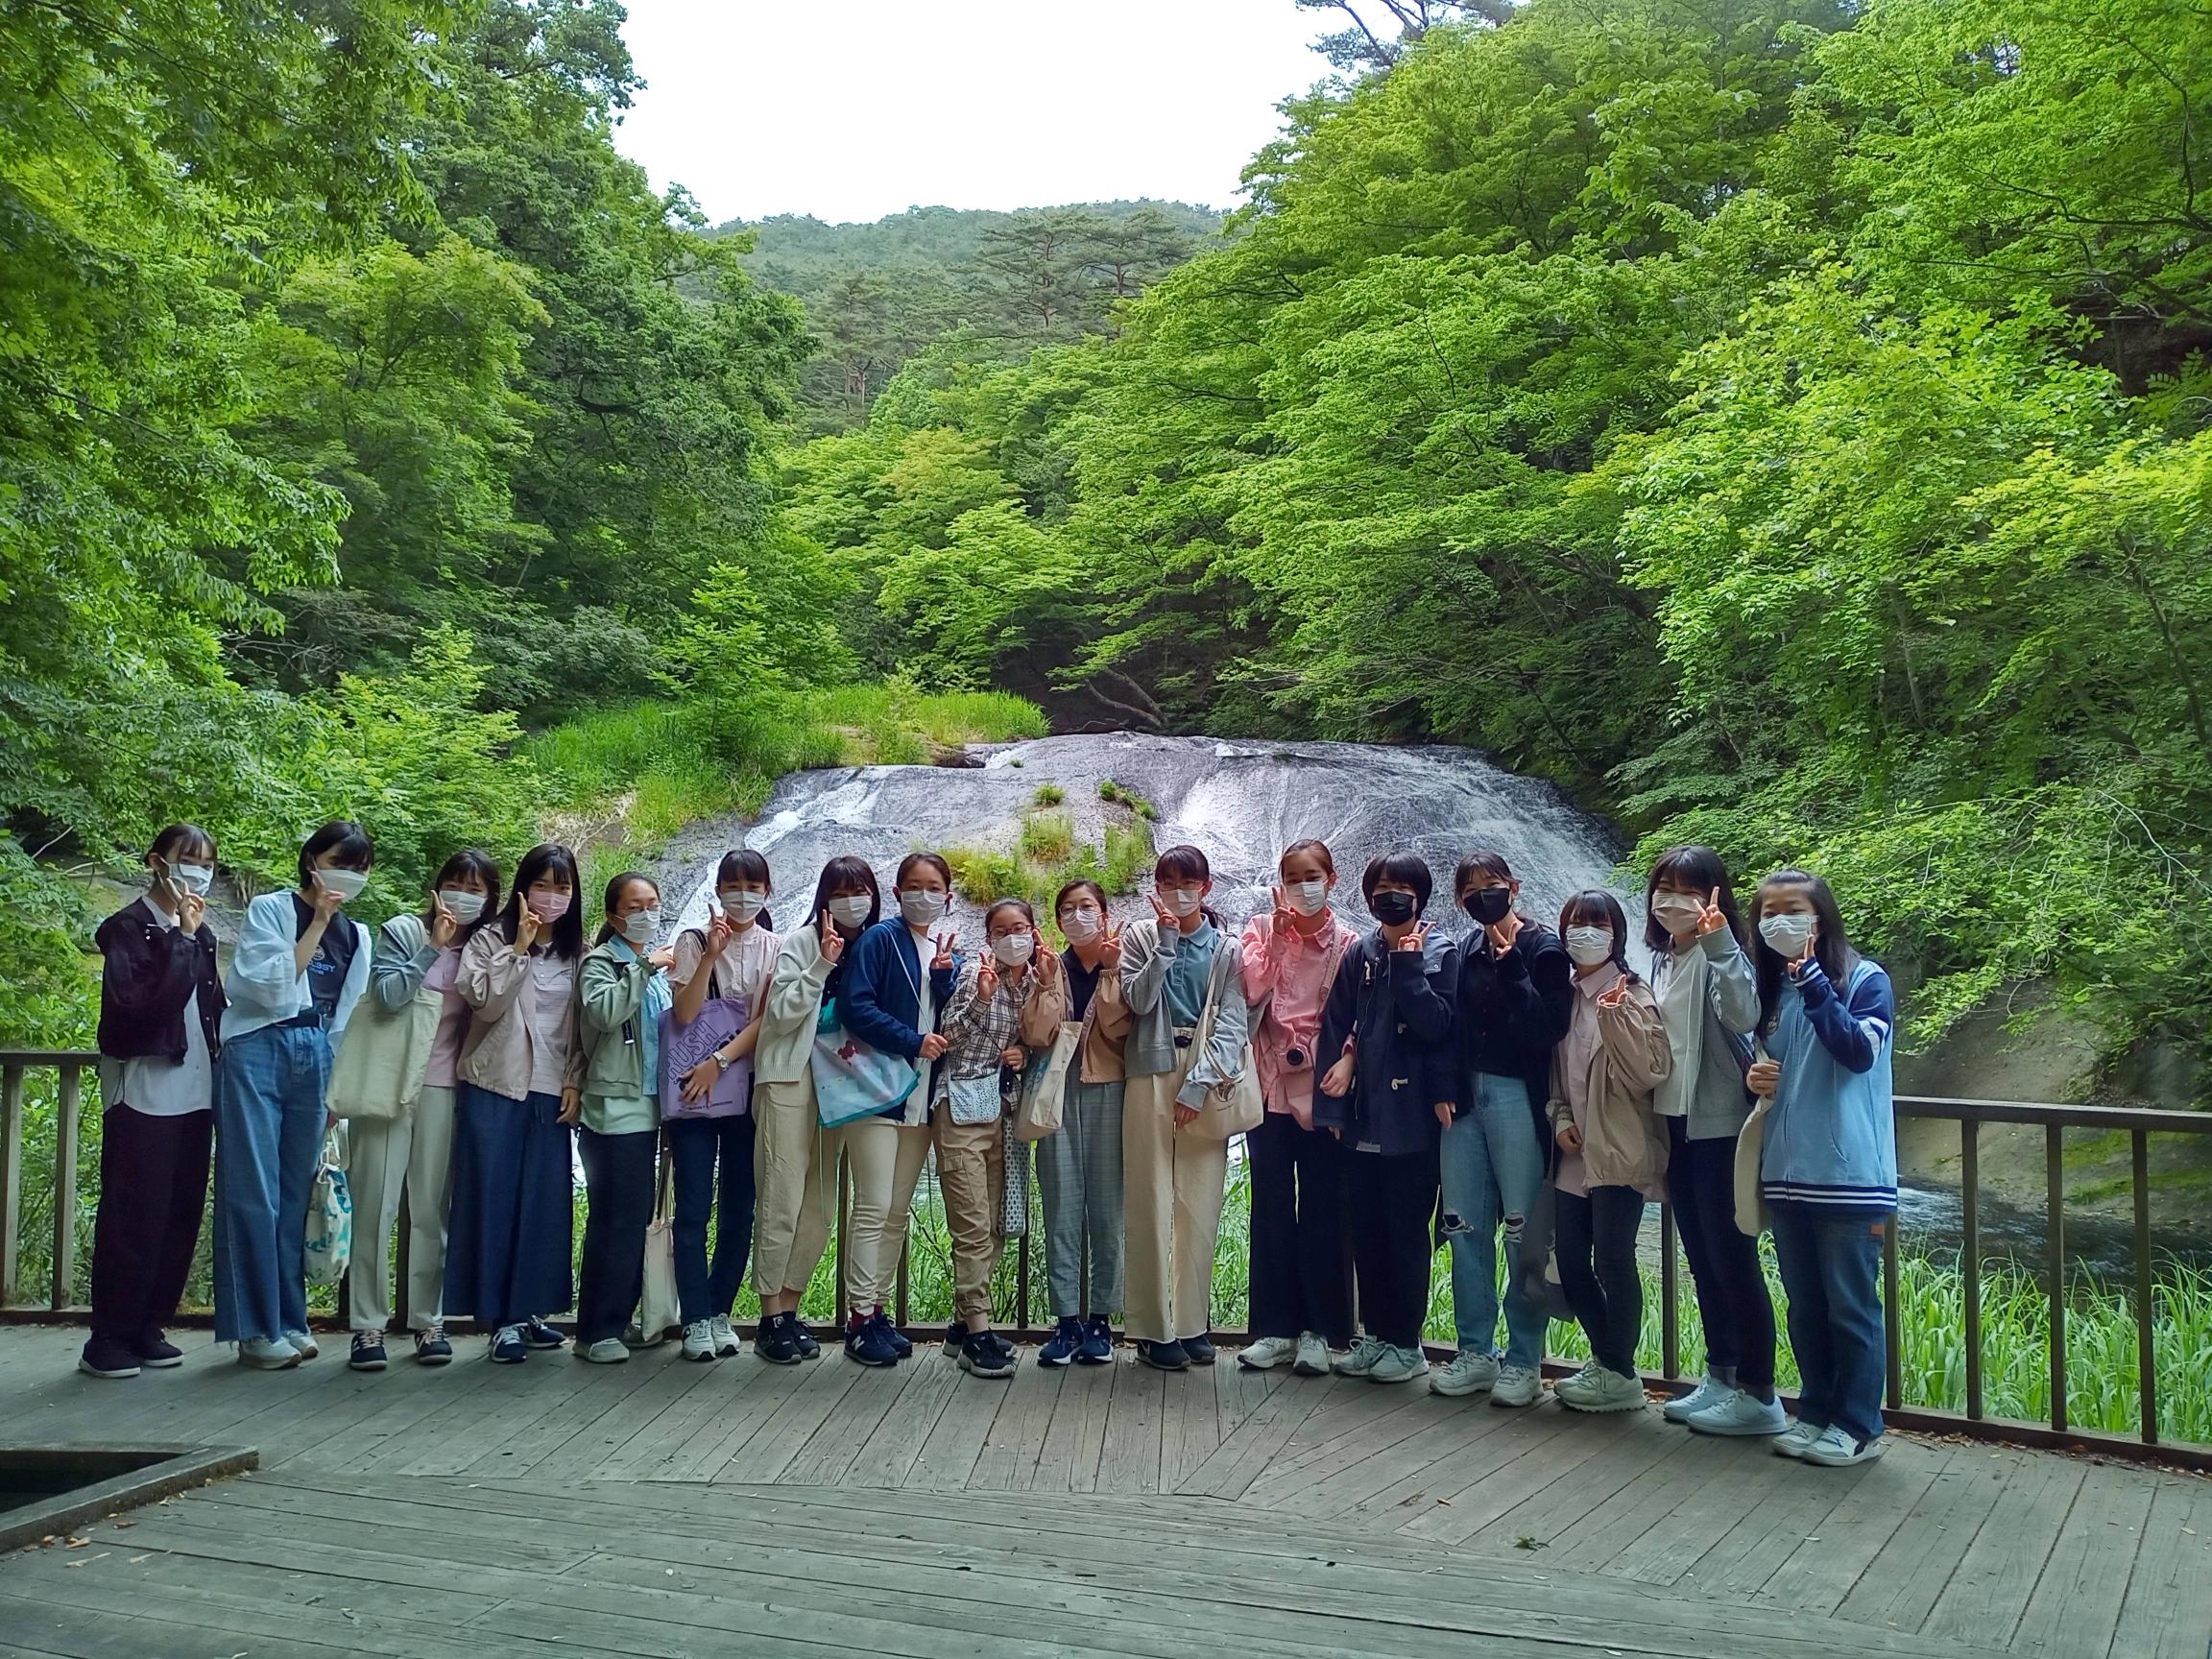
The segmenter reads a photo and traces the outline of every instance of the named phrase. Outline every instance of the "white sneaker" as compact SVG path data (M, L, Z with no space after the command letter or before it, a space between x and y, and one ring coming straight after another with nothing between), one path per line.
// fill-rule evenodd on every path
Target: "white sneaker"
M1258 1371L1271 1370L1292 1359L1298 1352L1299 1343L1291 1338L1280 1336L1265 1336L1254 1341L1238 1354L1238 1363L1240 1368Z
M685 1360L710 1362L717 1358L715 1340L710 1320L701 1319L684 1326L683 1356Z
M292 1368L300 1364L302 1357L290 1342L282 1339L254 1338L239 1343L237 1347L237 1362L248 1367L271 1370Z
M1518 1408L1533 1407L1542 1397L1541 1376L1537 1368L1508 1364L1502 1368L1490 1392L1490 1403L1493 1407Z
M709 1320L716 1357L721 1358L737 1357L741 1352L741 1345L727 1315L715 1315Z
M1333 1359L1331 1368L1336 1375L1366 1378L1388 1351L1388 1345L1374 1334L1361 1334L1346 1354Z
M1647 1403L1640 1379L1593 1362L1574 1377L1563 1381L1554 1388L1561 1404L1569 1408L1588 1412L1616 1412L1644 1409Z
M1386 1345L1380 1358L1367 1373L1367 1381L1376 1383L1396 1383L1407 1382L1429 1373L1429 1364L1425 1355L1419 1348Z
M579 1357L589 1362L598 1364L624 1363L631 1357L631 1349L618 1338L604 1338L578 1349Z
M1500 1381L1501 1373L1498 1361L1492 1355L1463 1350L1442 1368L1431 1372L1429 1384L1431 1392L1442 1396L1458 1397L1491 1391Z
M1802 1458L1810 1447L1825 1433L1825 1427L1791 1419L1789 1424L1771 1443L1771 1448L1776 1455L1793 1458Z
M1662 1408L1662 1417L1670 1423L1684 1424L1693 1416L1720 1403L1738 1391L1708 1372L1694 1391L1670 1401Z
M1690 1417L1686 1425L1695 1432L1712 1435L1732 1436L1776 1435L1783 1431L1789 1422L1778 1400L1763 1402L1745 1390L1736 1390L1720 1401Z
M302 1360L310 1360L318 1357L320 1348L313 1335L305 1332L285 1332L282 1338L299 1356Z
M1886 1438L1879 1436L1861 1443L1839 1427L1831 1426L1802 1453L1802 1461L1825 1467L1848 1467L1875 1460L1883 1455L1887 1448Z
M1295 1358L1292 1368L1294 1374L1306 1377L1319 1377L1329 1375L1331 1361L1330 1352L1325 1338L1313 1332L1305 1332L1298 1339Z
M1563 1406L1592 1391L1603 1367L1594 1358L1584 1361L1578 1370L1570 1376L1559 1380L1553 1385L1553 1393Z

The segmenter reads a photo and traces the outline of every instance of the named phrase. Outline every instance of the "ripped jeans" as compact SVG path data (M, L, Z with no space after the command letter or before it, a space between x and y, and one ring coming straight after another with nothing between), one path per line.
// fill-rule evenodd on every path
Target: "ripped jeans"
M1484 1354L1493 1352L1500 1310L1498 1232L1503 1222L1509 1268L1518 1254L1525 1218L1535 1203L1544 1175L1543 1159L1524 1082L1479 1072L1471 1079L1471 1103L1443 1133L1441 1144L1441 1214L1452 1255L1454 1304L1459 1352ZM1534 1369L1542 1362L1548 1325L1545 1310L1523 1292L1511 1273L1503 1303L1508 1337L1503 1363Z

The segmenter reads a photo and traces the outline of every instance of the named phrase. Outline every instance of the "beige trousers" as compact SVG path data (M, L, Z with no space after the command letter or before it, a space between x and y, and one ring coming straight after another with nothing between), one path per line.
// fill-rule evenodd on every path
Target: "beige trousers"
M1128 1334L1134 1339L1165 1342L1206 1334L1210 1330L1212 1279L1225 1188L1227 1142L1173 1126L1174 1100L1193 1051L1184 1049L1176 1071L1127 1079L1122 1122L1126 1229L1125 1303Z
M881 1117L860 1119L828 1132L826 1139L844 1158L851 1181L851 1201L844 1262L848 1309L865 1313L891 1301L898 1264L907 1240L914 1190L929 1150L930 1133L927 1124L906 1126Z
M764 1297L786 1289L804 1292L829 1243L834 1161L819 1124L811 1073L793 1083L761 1083L754 1092L752 1108L756 1116L756 1233L752 1271L756 1289Z
M991 1284L1004 1243L996 1231L1004 1196L1005 1165L1002 1124L998 1119L977 1124L952 1123L949 1108L941 1104L934 1128L938 1174L951 1243L955 1312L964 1322L979 1315L988 1323L992 1315Z
M352 1246L347 1276L349 1325L354 1332L384 1332L391 1320L391 1241L404 1193L409 1220L406 1298L410 1330L424 1331L440 1321L450 1192L450 1170L456 1111L454 1089L425 1087L408 1115L394 1120L352 1119L348 1128L348 1181L352 1206Z

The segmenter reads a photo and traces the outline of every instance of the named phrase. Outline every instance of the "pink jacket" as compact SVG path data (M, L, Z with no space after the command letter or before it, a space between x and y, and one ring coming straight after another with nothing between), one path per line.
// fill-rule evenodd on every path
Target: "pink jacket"
M1329 988L1344 951L1358 942L1358 935L1331 911L1322 929L1310 938L1292 932L1278 932L1272 912L1258 913L1245 924L1240 950L1243 990L1257 1016L1252 1026L1253 1046L1267 1112L1291 1115L1302 1127L1311 1128L1315 1075L1313 1056ZM1302 1052L1304 1065L1292 1065L1288 1057L1293 1048Z

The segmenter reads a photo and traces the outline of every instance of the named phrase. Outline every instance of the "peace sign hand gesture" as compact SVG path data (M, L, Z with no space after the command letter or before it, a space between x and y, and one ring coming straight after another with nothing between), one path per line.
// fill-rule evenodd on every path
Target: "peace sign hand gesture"
M543 924L535 909L529 904L526 897L517 910L513 948L517 954L527 954L541 938Z
M1490 942L1494 957L1503 958L1513 950L1523 926L1522 919L1518 912L1509 909L1504 918L1499 923L1486 926L1485 931Z
M717 957L733 935L733 927L726 912L716 907L710 918L706 936L704 954L709 957Z
M944 935L936 941L937 949L931 962L932 971L950 971L953 965L953 957L957 935L955 932Z
M1102 938L1099 953L1099 965L1101 970L1118 974L1121 960L1121 928L1118 924L1108 926Z
M1711 892L1705 903L1701 908L1694 929L1695 937L1702 937L1727 928L1727 919L1720 907L1720 891L1717 886Z
M1181 930L1181 919L1165 902L1156 890L1147 896L1162 933Z
M1289 907L1284 889L1279 883L1270 888L1272 902L1272 922L1275 931L1280 933L1291 930L1298 919L1297 913Z
M833 965L839 962L846 946L844 937L833 922L829 910L825 908L819 915L820 951L824 960Z
M988 1002L996 994L998 982L996 967L990 959L985 959L978 970L975 984L975 997L978 1001Z
M428 931L429 942L437 949L443 950L451 945L458 933L460 925L458 920L443 902L434 897L432 920Z
M1396 943L1393 948L1396 951L1412 953L1418 956L1422 951L1431 925L1426 918L1417 921Z
M1047 950L1041 932L1032 926L1034 945L1032 958L1041 986L1048 988L1055 984L1061 967L1057 954Z

